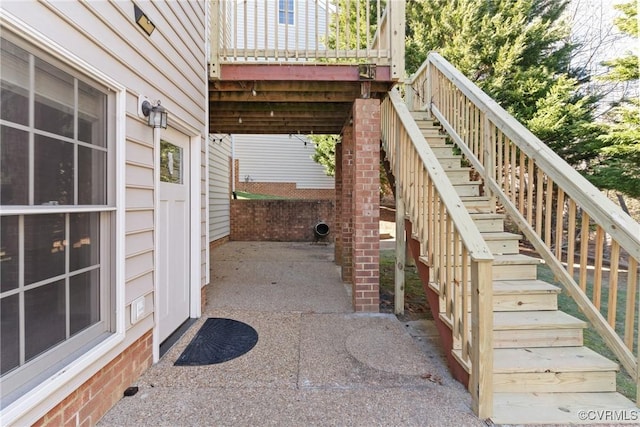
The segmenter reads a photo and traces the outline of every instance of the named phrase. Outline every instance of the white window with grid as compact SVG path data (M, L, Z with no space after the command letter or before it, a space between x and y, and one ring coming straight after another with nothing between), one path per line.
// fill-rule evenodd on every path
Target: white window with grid
M0 123L0 383L3 408L50 376L114 334L116 329L114 272L116 204L115 175L115 94L105 85L8 32L3 32L1 42L0 77L1 82Z
M294 25L294 0L278 0L278 20L279 24Z

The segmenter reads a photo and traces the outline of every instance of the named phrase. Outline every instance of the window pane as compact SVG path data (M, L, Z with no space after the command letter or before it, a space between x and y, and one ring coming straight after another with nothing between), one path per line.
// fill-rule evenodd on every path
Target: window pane
M78 83L79 92L78 111L79 111L78 128L78 140L103 147L106 147L106 124L105 119L106 103L107 95L83 82Z
M0 101L0 118L13 122L28 125L28 99L29 77L29 54L9 41L2 39L1 44L0 71L1 84Z
M74 137L74 80L70 75L40 60L36 60L35 83L35 88L36 96L34 109L35 117L35 128L72 138Z
M66 307L65 288L65 281L61 280L25 292L25 357L28 361L60 342L64 341L66 337L66 330L65 311Z
M25 215L24 220L24 258L24 267L25 285L60 275L65 272L65 256L64 252L65 246L65 216L61 214L51 214L47 215Z
M0 203L3 205L28 205L28 185L29 181L28 154L28 133L24 131L11 128L3 125L0 130Z
M0 374L4 374L19 365L19 296L15 294L2 299L0 303Z
M106 204L106 153L101 151L82 146L78 146L78 204L83 205L102 205Z
M182 175L182 148L165 141L161 141L160 177L162 182L166 182L179 184L183 184Z
M18 287L19 260L18 243L18 216L0 217L0 291L4 292Z
M35 204L74 204L74 166L73 145L69 143L63 142L52 138L36 135L35 140L34 169L34 184Z
M70 240L71 244L70 253L70 272L98 264L99 260L99 213L79 213L70 215Z
M73 335L89 326L98 322L100 313L99 310L100 298L99 291L100 287L99 280L99 270L97 269L71 277L70 280L70 333Z

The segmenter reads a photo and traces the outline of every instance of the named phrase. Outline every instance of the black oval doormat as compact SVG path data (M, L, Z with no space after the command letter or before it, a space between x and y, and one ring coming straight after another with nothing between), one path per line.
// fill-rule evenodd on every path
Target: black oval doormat
M193 366L223 363L238 357L250 351L256 344L258 340L258 335L255 329L242 322L225 318L208 318L198 332L174 364L178 366Z

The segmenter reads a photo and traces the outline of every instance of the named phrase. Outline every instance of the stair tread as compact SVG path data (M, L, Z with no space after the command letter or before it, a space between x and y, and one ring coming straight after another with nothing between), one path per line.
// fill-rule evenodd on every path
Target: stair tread
M533 329L541 330L546 329L581 329L587 327L587 323L561 311L521 311L499 312L494 312L494 330L511 330L518 329L520 330Z
M583 345L583 347L551 347L529 348L504 348L494 349L494 373L532 372L541 373L551 372L610 371L618 371L619 365Z
M455 186L472 185L478 185L482 184L482 181L465 181L467 182L459 183L454 183L452 184L455 188Z
M637 424L640 416L634 402L615 392L553 393L506 393L494 393L493 415L491 417L491 421L496 424L566 424L595 423L604 424L613 422L620 423ZM604 418L606 416L618 416L624 419ZM611 414L596 411L617 411ZM582 420L586 415L588 419Z
M522 235L513 233L505 232L480 232L481 236L486 240L503 240L507 239L512 240L520 240L522 237Z
M545 293L554 293L558 294L562 291L560 288L547 282L539 280L495 280L493 284L494 295L505 294L522 294Z
M490 213L478 212L480 213L473 212L469 212L473 220L474 218L483 219L501 219L505 218L505 214Z
M467 172L471 170L471 168L469 167L460 166L458 167L451 167L447 169L447 172L452 172L463 171ZM467 197L480 197L478 196L464 196ZM487 200L489 199L487 198L486 198Z
M491 199L491 197L487 196L462 196L459 198L463 201L490 201Z
M521 254L501 254L499 255L494 255L494 260L493 265L535 265L543 263L540 259Z

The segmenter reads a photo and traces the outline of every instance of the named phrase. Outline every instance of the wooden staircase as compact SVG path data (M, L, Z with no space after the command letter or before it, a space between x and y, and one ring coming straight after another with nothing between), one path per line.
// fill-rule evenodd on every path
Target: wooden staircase
M542 261L519 253L519 241L522 236L504 230L504 215L497 213L495 201L481 194L481 182L469 180L471 169L462 165L462 157L458 155L438 126L428 119L426 113L414 112L413 116L423 135L438 159L495 258L493 266L494 348L493 386L494 400L492 421L499 424L594 423L640 423L640 415L634 403L616 392L616 374L620 366L583 345L583 329L588 326L585 322L558 310L557 295L561 292L558 287L537 279L537 265ZM453 328L453 321L446 316L441 298L440 317L443 322ZM453 355L462 362L461 352L454 344ZM429 287L438 293L439 284L430 282ZM584 412L580 411L612 411L608 412ZM428 263L427 259L421 258L421 262Z

